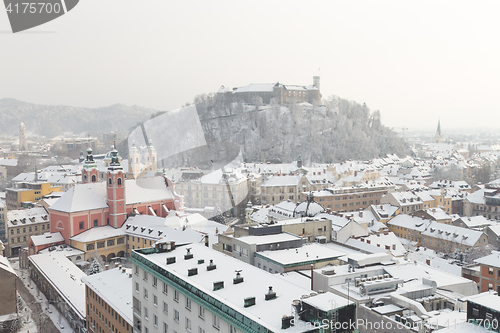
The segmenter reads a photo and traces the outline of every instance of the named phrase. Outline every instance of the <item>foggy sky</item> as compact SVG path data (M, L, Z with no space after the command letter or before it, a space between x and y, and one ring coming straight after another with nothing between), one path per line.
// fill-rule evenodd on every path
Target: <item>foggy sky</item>
M500 127L500 64L499 21L500 2L495 1L254 1L81 0L73 10L60 18L22 33L12 35L6 12L0 9L0 98L9 97L33 103L96 107L118 103L143 106L163 110L172 110L192 101L197 94L216 92L221 85L232 87L255 83L311 84L313 75L321 75L321 91L324 97L335 95L367 104L372 110L381 110L383 124L395 128L435 128L439 118L443 130L464 127Z

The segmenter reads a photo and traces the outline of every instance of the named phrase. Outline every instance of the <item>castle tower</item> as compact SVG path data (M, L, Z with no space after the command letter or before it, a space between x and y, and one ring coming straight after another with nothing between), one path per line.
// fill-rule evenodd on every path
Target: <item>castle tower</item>
M121 227L126 218L125 184L123 169L120 164L119 159L118 152L115 147L111 153L111 162L108 168L107 177L107 201L109 208L109 225L115 228Z
M87 156L84 162L82 172L82 182L85 183L94 183L98 181L98 172L97 165L93 158L92 149L89 147L87 150Z
M440 120L438 120L438 124L435 136L435 143L442 143L444 142L444 138L443 140L441 130L440 124Z
M22 121L19 127L19 151L26 151L28 150L27 145L25 131L25 125Z
M150 171L156 171L157 169L157 154L152 142L151 138L147 147L146 156L146 169Z
M139 151L135 143L135 140L133 140L129 153L129 171L132 175L132 177L136 180L139 175L141 170L140 155Z
M313 86L317 88L319 91L320 89L320 76L313 76Z

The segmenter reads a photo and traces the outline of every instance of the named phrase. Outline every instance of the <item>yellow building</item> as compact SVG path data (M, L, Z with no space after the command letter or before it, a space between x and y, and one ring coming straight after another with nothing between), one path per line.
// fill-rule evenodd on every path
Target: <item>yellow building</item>
M43 196L48 195L54 192L62 192L64 187L52 187L50 183L30 182L23 182L21 183L16 183L14 188L6 188L6 205L8 210L13 210L21 208L26 208L30 207L34 204L42 200Z
M95 256L100 256L103 261L108 262L112 260L112 258L119 257L125 258L126 249L125 236L124 231L120 228L116 229L110 226L106 225L107 226L95 227L85 231L70 238L70 245L75 248L85 252L85 261Z

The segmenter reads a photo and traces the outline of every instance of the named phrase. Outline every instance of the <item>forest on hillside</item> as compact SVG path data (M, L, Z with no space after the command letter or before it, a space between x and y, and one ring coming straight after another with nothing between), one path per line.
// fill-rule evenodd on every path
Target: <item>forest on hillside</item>
M312 105L308 103L281 105L272 102L265 106L257 96L252 104L231 100L214 94L204 95L195 97L195 104L208 144L228 142L238 145L242 151L243 159L248 162L262 161L283 162L292 162L300 156L306 163L311 162L331 163L353 159L364 160L384 156L389 153L394 153L405 156L409 151L402 138L398 137L396 133L382 124L380 111L371 111L366 105L333 96L324 100L323 105Z

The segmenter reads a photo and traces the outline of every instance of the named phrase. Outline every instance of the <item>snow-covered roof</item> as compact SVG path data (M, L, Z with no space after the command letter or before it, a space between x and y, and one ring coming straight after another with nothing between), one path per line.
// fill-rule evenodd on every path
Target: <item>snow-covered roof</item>
M283 266L289 266L298 265L305 262L316 261L334 260L346 254L315 243L309 243L311 244L306 244L301 247L297 248L278 250L269 250L255 253L255 257L261 257L265 259L279 264Z
M48 214L44 207L35 207L33 208L7 211L7 217L8 227L21 227L28 226L40 223L48 223L49 221Z
M254 236L245 236L237 238L240 241L247 244L253 244L257 245L270 244L282 242L291 241L297 240L302 238L298 236L286 233L281 233L277 234L270 235Z
M78 184L69 189L67 192L52 205L48 208L51 210L70 213L75 212L84 211L107 208L106 182L99 182L95 183Z
M273 88L275 84L271 83L263 83L257 84L253 83L245 86L239 87L234 91L235 93L254 92L273 92Z
M124 229L120 228L116 228L116 229L108 225L103 226L94 227L80 233L70 238L70 240L76 241L78 242L85 243L99 240L103 240L108 238L117 237L125 235Z
M115 268L85 277L81 280L109 305L124 319L129 323L133 323L132 286L132 279L128 277L132 270L130 269L125 269Z
M61 198L48 208L51 210L60 211L69 213L83 211L107 208L108 206L107 201L106 182L98 182L96 183L77 184L64 193ZM126 204L133 204L157 201L169 199L173 199L173 195L170 189L166 186L164 177L152 177L150 178L144 178L125 180L125 194Z
M353 247L361 251L371 253L371 254L378 253L386 253L389 251L384 248L386 247L377 247L376 245L370 244L366 242L362 242L361 240L353 238L349 238L345 243L345 245Z
M149 261L153 269L156 266L187 282L193 287L205 293L215 300L219 301L273 332L281 331L281 319L284 314L288 313L293 300L298 299L303 295L309 295L311 291L307 288L300 287L284 279L278 274L273 274L216 251L208 249L198 244L192 244L190 252L194 255L194 260L183 260L187 250L181 247L169 252L147 254L141 254L141 250L135 250L133 256L138 255ZM188 269L193 268L193 261L203 259L207 264L211 259L216 266L216 269L209 271L200 268L197 275L188 276ZM327 292L317 301L324 305L323 298L338 299L338 304L348 304L346 300ZM299 322L294 326L288 328L286 332L305 332L306 323ZM269 301L264 301L264 296L268 291L271 285L277 297ZM241 270L241 276L245 280L241 283L233 284L235 270ZM249 307L244 307L244 299L249 297L256 297L256 304ZM224 281L224 287L216 291L213 290L213 282ZM177 257L175 263L166 265L166 257ZM307 298L312 302L317 295Z
M400 214L395 217L386 223L389 225L397 226L402 227L421 232L425 230L425 229L431 222L431 220L425 219L420 218L405 214Z
M64 238L60 232L50 233L51 232L46 232L45 234L39 235L31 236L31 239L34 245L35 246L39 246L54 243L60 242L64 242Z
M384 269L392 276L400 278L406 281L414 279L420 280L424 278L432 280L436 282L438 288L448 289L454 291L460 290L462 295L467 296L477 294L477 286L475 282L465 278L451 274L423 263L417 262L405 262L398 265L384 266Z
M1 158L0 159L0 166L17 166L18 159Z
M497 224L497 222L491 221L487 219L483 216L479 215L477 216L466 217L462 217L461 216L460 221L465 224L467 228L474 228L488 226Z
M485 197L484 199L485 192L487 189L485 188L483 188L468 195L466 198L467 201L474 204L485 204Z
M432 221L421 233L422 235L445 240L470 246L474 246L480 238L484 233L481 231L477 231L472 229L464 228L437 222L438 221Z
M487 291L489 292L484 292L479 294L467 297L466 300L483 306L487 308L489 308L498 312L500 312L500 297L497 293L493 291L494 292Z
M365 240L370 240L371 244L380 248L388 250L392 253L392 255L397 257L402 256L407 252L400 241L393 232L388 232L387 234L383 233L379 233L376 235L371 235L365 238Z
M428 208L424 210L427 214L431 216L433 219L438 221L441 220L451 220L452 218L448 213L441 208L437 207L438 208Z
M126 203L127 205L132 204L148 202L158 201L162 200L173 199L174 197L170 188L166 186L164 177L153 177L149 178L144 178L125 180Z
M276 175L269 177L261 186L261 187L265 188L267 187L282 186L298 186L303 176L301 175Z
M10 264L10 263L7 258L1 255L0 256L0 269L2 269L16 276L17 276L16 272L14 270Z
M493 267L500 268L500 252L498 251L493 251L490 255L476 259L474 262L484 265Z
M380 204L378 205L371 205L371 209L375 214L377 216L377 220L383 219L387 219L394 215L399 208L399 207L391 205L392 204Z
M33 255L28 257L33 266L37 268L41 273L54 288L59 291L61 297L77 314L81 319L85 319L85 286L81 279L87 275L81 270L62 253L58 251L54 251L46 253Z

